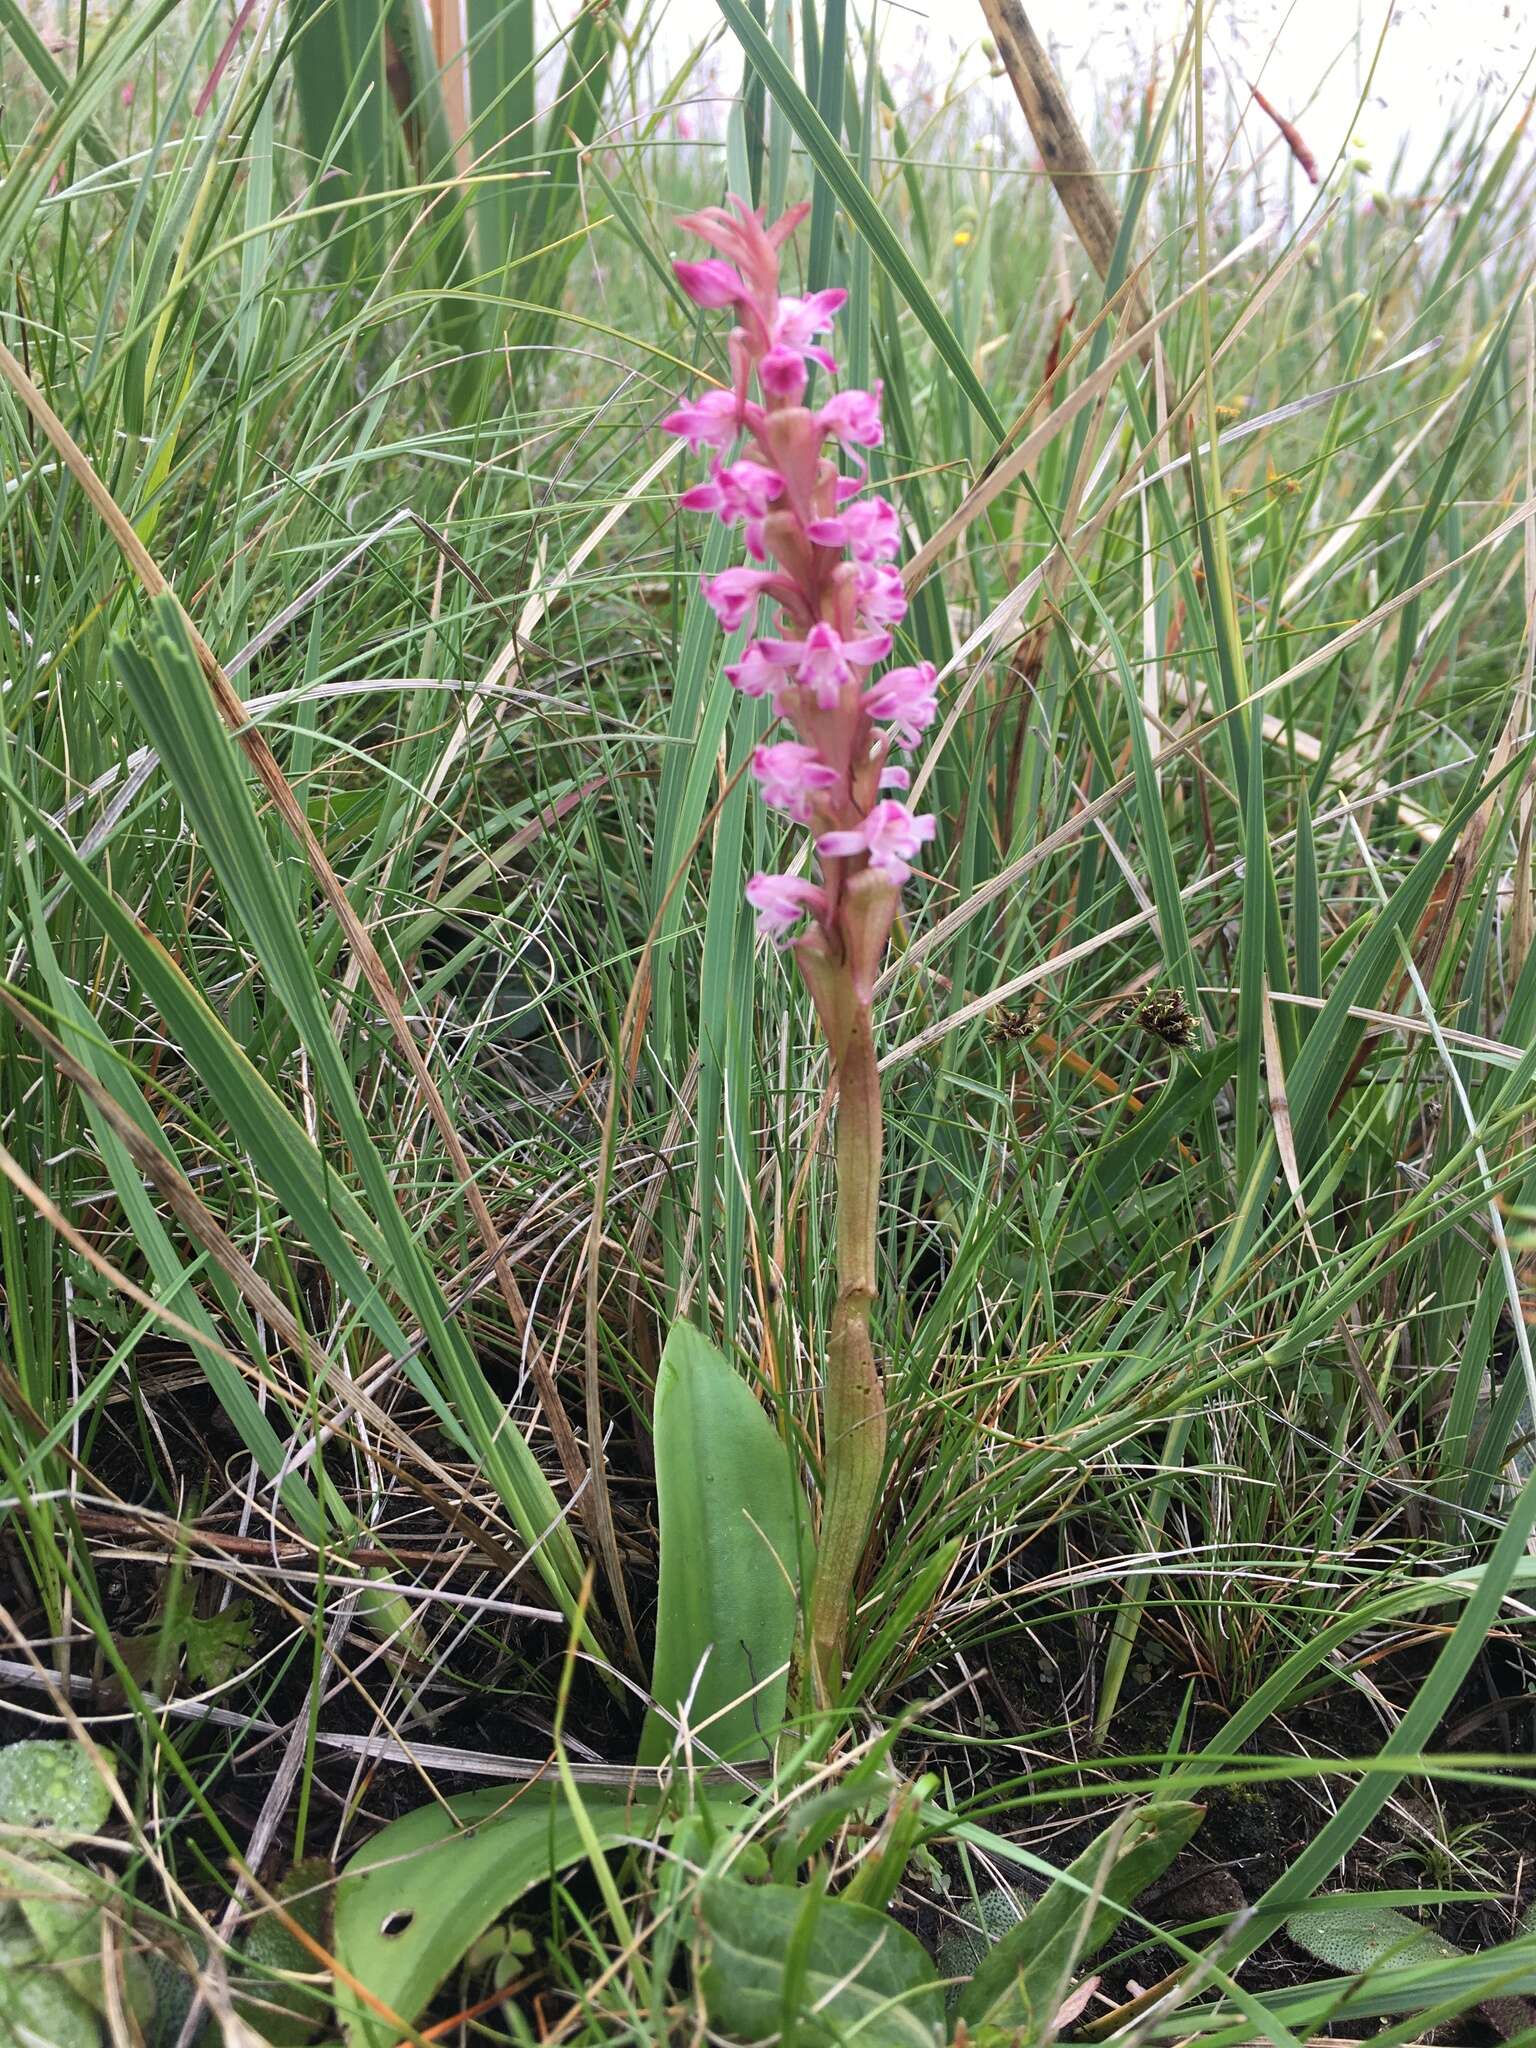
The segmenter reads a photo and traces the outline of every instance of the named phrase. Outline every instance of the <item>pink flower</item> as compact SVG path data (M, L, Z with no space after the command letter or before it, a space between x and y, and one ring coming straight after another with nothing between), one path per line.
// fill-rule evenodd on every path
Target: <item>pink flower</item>
M837 710L843 690L854 680L854 665L866 668L885 658L892 646L889 633L877 633L845 640L829 622L817 621L803 641L765 640L761 646L771 660L794 668L797 682L812 691L819 709Z
M915 816L897 799L881 799L856 827L823 834L816 841L818 853L831 858L849 858L867 852L871 868L899 886L911 875L911 859L920 846L935 838L936 822L931 813Z
M814 748L792 740L758 746L752 757L751 771L762 787L763 801L772 809L781 810L801 824L810 824L816 793L835 787L840 779L837 771Z
M743 457L728 466L715 461L709 481L692 487L680 495L678 502L682 507L692 510L716 512L723 524L730 525L742 520L761 520L770 505L784 491L784 480L778 473L759 463Z
M796 350L818 363L830 375L836 375L836 363L825 349L813 345L812 338L816 333L830 331L835 316L847 300L847 292L841 289L826 289L803 298L786 296L780 298L773 333L774 347Z
M747 900L757 912L757 929L760 935L782 943L801 917L809 913L821 917L827 913L828 903L824 892L813 883L796 877L759 872L750 879L744 890Z
M708 270L701 287L710 293L724 291L724 276L729 273L740 287L733 295L751 354L761 355L771 347L778 308L779 250L806 214L807 206L794 207L771 226L765 226L761 214L752 210L742 199L732 197L731 208L709 207L679 220L679 227L699 235L727 261L689 267L691 273ZM700 303L726 304L724 297L704 299ZM687 278L682 278L685 290L691 289Z
M733 304L746 295L746 286L740 275L732 266L717 258L701 261L674 261L674 271L682 288L695 303L707 308L718 308Z
M871 718L890 722L894 741L906 748L913 748L938 713L935 691L936 671L932 663L922 662L916 665L891 669L862 694L861 706Z
M791 404L798 404L804 393L809 379L804 357L799 353L785 347L775 347L763 355L757 365L760 382L764 391Z
M779 267L778 251L810 211L808 201L790 209L770 227L764 227L761 211L754 211L741 198L731 195L730 209L712 206L679 220L678 226L697 235L735 263L751 290L777 287Z
M904 791L911 787L911 775L909 770L898 764L888 764L881 768L877 785L882 789L896 789Z
M686 440L691 453L697 455L704 446L725 447L734 439L740 422L736 395L729 391L711 389L694 401L683 400L678 409L662 421L663 430Z
M757 698L771 691L777 693L787 679L788 665L771 659L762 641L751 641L739 662L726 664L725 673L732 684L746 696Z
M820 545L847 548L859 563L873 563L894 558L900 547L899 521L893 504L881 497L858 498L837 515L809 522L806 529L809 538Z
M817 424L824 436L832 435L845 447L876 447L884 439L879 409L883 385L877 380L873 391L850 389L834 394L816 414Z
M906 614L908 604L901 575L894 567L884 564L860 564L855 573L856 602L861 615L867 623L881 625L898 623Z
M743 566L724 569L713 577L701 577L701 590L725 631L733 632L755 614L758 602L765 590L779 584L780 580L773 572L750 569Z

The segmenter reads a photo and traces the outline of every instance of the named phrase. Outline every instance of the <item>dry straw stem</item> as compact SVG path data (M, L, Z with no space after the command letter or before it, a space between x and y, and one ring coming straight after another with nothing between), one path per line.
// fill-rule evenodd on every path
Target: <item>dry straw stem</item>
M1101 280L1108 275L1121 225L1119 213L1106 194L1102 177L1075 119L1058 76L1018 0L981 0L982 8L1030 130L1071 223ZM1135 329L1147 325L1146 301L1134 282L1125 303L1128 322ZM1150 351L1150 341L1142 337L1138 345L1144 356Z
M444 116L453 145L456 166L461 176L466 176L470 170L467 59L465 47L463 0L429 0L428 8L431 24L434 54L437 64Z
M448 1108L412 1031L403 1004L369 930L360 919L264 736L251 725L243 700L132 525L20 361L0 343L0 373L35 420L106 525L147 596L173 599L218 708L284 823L300 847L357 960L433 1119L488 1255L493 1258L501 1293L528 1359L541 1406L573 1495L581 1495L587 1469L545 1357L536 1339L521 1292L506 1263L505 1248ZM621 1612L627 1618L615 1538L604 1492L590 1493L593 1531Z

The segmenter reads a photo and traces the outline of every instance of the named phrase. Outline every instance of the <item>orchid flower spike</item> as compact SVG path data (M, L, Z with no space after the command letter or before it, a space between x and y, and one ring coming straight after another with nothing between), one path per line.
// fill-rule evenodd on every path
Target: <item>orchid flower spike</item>
M699 307L729 312L730 386L682 403L663 423L696 455L713 451L708 478L683 491L681 505L741 528L749 560L703 578L703 595L725 631L753 630L726 676L745 697L767 699L785 731L755 746L749 766L765 804L811 834L799 857L815 873L756 872L745 886L760 936L792 951L821 1023L838 1079L838 1291L826 1352L822 1510L808 1612L807 1649L814 1696L825 1706L844 1682L847 1619L883 1475L886 1410L869 1322L878 1278L877 1228L883 1112L873 1016L875 989L903 888L938 828L934 816L909 809L910 770L890 754L912 749L937 716L935 668L921 660L880 672L907 611L907 591L897 566L902 530L894 504L869 490L861 453L884 445L880 389L812 389L812 378L835 379L836 359L822 342L846 298L834 288L797 296L780 290L784 248L808 209L799 206L771 224L739 198L683 220L712 253L677 263L678 282Z
M676 263L678 281L696 304L730 313L731 386L679 404L663 425L711 460L707 477L682 491L680 505L742 530L749 561L704 578L703 594L725 632L750 631L747 645L725 674L743 696L767 699L788 730L756 747L750 767L765 804L811 832L822 879L757 874L746 890L765 936L794 943L810 978L810 947L864 999L916 855L936 834L934 817L912 814L893 792L910 787L910 772L889 758L894 749L914 749L937 715L935 670L923 661L880 672L909 606L898 568L902 524L894 504L839 468L839 458L882 446L881 389L824 389L813 409L807 403L812 372L834 379L837 362L824 342L847 299L840 288L797 294L780 289L783 252L808 209L798 206L772 223L736 198L681 220L710 253ZM755 630L765 604L777 615L764 631Z

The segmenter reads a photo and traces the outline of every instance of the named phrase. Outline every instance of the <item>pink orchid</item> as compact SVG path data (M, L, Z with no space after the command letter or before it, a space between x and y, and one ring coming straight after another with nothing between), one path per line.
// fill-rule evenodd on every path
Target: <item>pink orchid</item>
M716 253L676 267L683 288L700 306L734 308L737 322L728 340L733 386L682 405L664 424L698 451L714 450L708 477L681 493L680 505L743 528L748 562L701 579L703 595L728 633L753 626L765 598L782 607L777 628L752 640L724 673L746 697L768 698L793 735L757 746L750 767L768 806L813 829L832 796L840 824L815 840L823 861L860 863L828 893L790 876L757 875L748 889L763 933L781 940L810 910L824 930L803 942L842 962L859 1002L866 1002L894 910L879 890L907 879L916 850L935 835L932 816L916 817L892 794L910 789L910 770L886 757L897 747L912 749L937 714L935 669L927 662L870 675L891 654L893 626L907 614L907 593L894 562L901 545L901 520L891 499L866 491L866 478L842 475L834 456L882 444L881 389L833 391L814 412L804 406L811 362L835 376L835 360L819 342L847 300L839 288L792 296L779 291L780 254L804 207L771 225L736 199L684 219ZM739 434L749 452L725 459Z
M907 613L908 603L902 578L898 570L888 564L871 563L858 565L854 580L857 607L861 617L870 625L887 625L899 622Z
M751 771L760 784L764 802L771 808L782 811L801 824L810 824L817 794L835 787L841 779L837 770L812 747L793 740L758 746L752 757Z
M732 266L717 258L700 261L675 261L673 267L681 287L693 301L703 307L713 309L733 304L746 295L747 288L741 276Z
M823 919L830 909L825 893L813 883L796 877L758 872L750 879L745 888L746 901L757 911L757 929L759 934L781 943L803 916L809 914Z
M845 303L848 295L842 288L820 290L803 298L781 296L773 332L775 346L799 350L816 362L831 375L836 375L836 364L826 350L812 345L812 337L818 333L830 331L835 317Z
M788 678L788 665L772 659L762 641L751 641L739 662L726 664L724 672L734 687L749 697L758 698L773 691L776 697Z
M776 471L742 456L729 465L714 462L710 481L692 487L681 494L677 503L685 509L716 512L723 524L730 525L742 520L760 520L770 505L785 490L784 479Z
M914 744L936 715L935 670L925 661L870 680L908 606L897 568L902 527L890 501L864 492L867 477L856 451L882 445L881 389L832 391L816 411L805 405L812 362L835 378L835 359L815 338L829 330L846 294L833 288L795 297L779 293L781 248L808 209L796 208L770 226L741 199L685 219L715 254L676 266L681 286L698 305L735 309L727 345L732 387L681 407L665 423L694 449L727 450L738 434L752 453L729 464L716 456L707 480L682 493L682 504L744 527L747 554L764 567L735 566L702 580L703 595L728 632L754 621L764 598L778 606L777 637L752 638L725 674L746 697L768 698L792 735L755 746L750 768L766 803L812 830L823 881L759 871L745 887L762 937L792 947L830 1051L838 1098L838 1306L827 1345L821 1546L808 1604L806 1694L819 1707L836 1700L844 1683L847 1623L865 1538L877 1504L885 1438L884 1406L869 1319L876 1290L882 1111L873 996L913 858L936 835L935 819L885 791L910 791L911 773L889 753Z
M855 828L824 833L816 841L818 853L830 858L850 858L867 853L870 867L898 887L911 875L911 859L920 846L935 838L936 822L932 814L914 815L897 799L881 799Z
M889 723L896 743L912 749L938 713L935 691L936 671L932 663L922 662L916 665L889 670L866 690L861 699L862 708L871 718Z
M786 347L773 347L762 356L757 366L760 381L765 391L790 405L797 405L804 394L808 381L808 373L803 355Z
M866 668L885 658L892 645L889 633L876 633L845 640L829 622L817 621L802 641L765 640L761 645L770 659L794 668L796 680L811 691L819 709L830 711L838 709L844 689L854 680L854 666Z
M761 595L781 585L782 579L771 572L732 566L714 576L701 578L701 588L706 600L714 611L723 629L728 632L735 631L755 614Z
M816 414L817 425L824 437L831 435L845 447L875 447L881 444L884 434L879 410L883 385L877 380L873 390L850 389L834 394Z
M812 521L806 527L807 536L819 545L848 549L856 562L870 564L893 558L901 546L899 522L894 506L883 497L857 498L836 515Z
M704 446L726 447L735 437L741 423L740 409L736 395L731 391L712 390L702 394L697 400L685 401L661 422L664 430L686 440L691 453L697 455Z

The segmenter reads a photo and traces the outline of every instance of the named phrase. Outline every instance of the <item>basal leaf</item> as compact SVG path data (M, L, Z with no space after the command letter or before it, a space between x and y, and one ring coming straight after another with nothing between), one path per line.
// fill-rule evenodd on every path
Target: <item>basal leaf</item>
M704 1932L704 1956L699 1981L711 2027L752 2041L792 2030L800 2042L837 2043L843 2048L936 2048L944 2029L944 1998L930 1958L916 1939L885 1913L821 1896L810 1889L772 1884L755 1886L719 1877L705 1889L699 1909Z
M27 1740L0 1749L0 1826L48 1831L52 1841L60 1846L101 1831L111 1809L111 1793L101 1770L84 1750L71 1741Z
M538 1785L488 1788L419 1809L385 1828L352 1859L337 1888L334 1928L335 1954L346 1970L399 2017L412 2023L450 1972L490 1925L520 1898L583 1859L587 1851L577 1816L558 1788ZM586 1821L601 1847L613 1847L646 1831L627 1794L615 1789L591 1788L583 1791ZM336 2000L348 2048L394 2048L397 2032L341 1983Z
M1351 1896L1335 1903L1319 1899L1286 1921L1286 1936L1330 1968L1356 1975L1379 1969L1398 1969L1460 1955L1462 1951L1439 1934L1396 1909Z
M659 1710L649 1717L641 1745L641 1762L657 1763L672 1744L671 1715L687 1701L687 1721L714 1753L733 1760L764 1755L783 1718L790 1658L799 1611L799 1556L807 1516L788 1450L741 1377L713 1345L688 1323L679 1320L670 1330L657 1375L654 1430L660 1537L660 1578L652 1691Z

